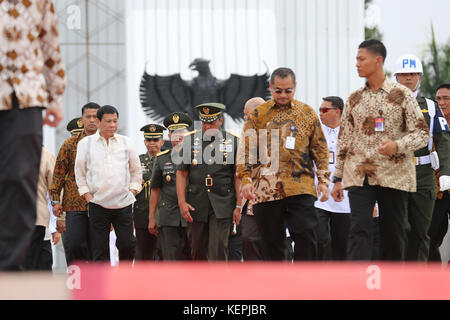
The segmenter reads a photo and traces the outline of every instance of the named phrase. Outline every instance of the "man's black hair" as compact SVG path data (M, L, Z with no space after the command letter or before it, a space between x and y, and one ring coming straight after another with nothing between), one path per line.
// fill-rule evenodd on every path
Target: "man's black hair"
M365 48L367 50L376 55L382 56L383 60L383 64L385 62L387 55L387 51L385 46L381 41L377 40L365 40L359 45L359 49Z
M119 118L119 114L117 109L114 107L110 105L105 105L101 107L100 107L97 112L97 118L101 121L103 117L104 114L117 114L118 119Z
M295 74L290 68L286 68L282 67L283 68L279 68L273 71L271 75L270 82L272 84L274 84L275 77L280 77L278 78L284 79L290 76L290 78L291 76L295 85L296 83L296 78Z
M436 90L436 92L441 89L449 89L450 91L450 84L448 83L444 83L440 85L439 85Z
M336 96L330 96L322 98L322 100L330 102L332 106L337 108L342 111L343 111L344 106L344 102L340 97Z
M83 115L86 109L94 109L98 110L100 108L100 104L99 106L98 104L93 102L90 102L86 104L82 107L82 115Z

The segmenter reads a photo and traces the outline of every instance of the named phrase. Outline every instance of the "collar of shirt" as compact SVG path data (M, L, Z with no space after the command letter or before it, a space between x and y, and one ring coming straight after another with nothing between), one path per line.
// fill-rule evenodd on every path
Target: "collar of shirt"
M102 139L106 141L106 139L102 136L100 134L98 129L97 132L93 135L95 136L95 140L102 140ZM116 140L117 140L117 135L116 133L109 139Z
M281 108L279 105L277 105L275 101L273 100L275 99L271 99L269 102L269 107L272 108L276 108L274 107ZM292 108L292 105L293 101L291 100L288 105L289 108Z
M76 143L77 141L77 143L82 139L87 136L85 131L83 130L82 132L77 135Z
M325 125L323 125L324 131L327 135L329 135L333 133L337 134L338 136L339 132L340 126L337 127L333 129L333 128L328 127Z
M156 155L154 156L150 155L147 151L147 156L150 163L153 164L153 163L157 157Z
M375 91L375 92L381 89L382 90L383 90L387 93L389 93L391 91L392 87L392 82L387 78L389 77L385 76L385 79L381 87ZM366 81L363 91L370 90L369 85L370 84Z

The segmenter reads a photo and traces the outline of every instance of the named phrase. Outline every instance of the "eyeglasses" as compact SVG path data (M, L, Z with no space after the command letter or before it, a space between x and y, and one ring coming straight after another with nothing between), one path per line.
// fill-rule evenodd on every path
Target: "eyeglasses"
M274 92L277 94L282 94L284 92L287 94L292 94L294 91L294 89L289 88L287 89L274 89Z
M320 108L319 111L321 113L326 113L331 110L336 110L339 108Z

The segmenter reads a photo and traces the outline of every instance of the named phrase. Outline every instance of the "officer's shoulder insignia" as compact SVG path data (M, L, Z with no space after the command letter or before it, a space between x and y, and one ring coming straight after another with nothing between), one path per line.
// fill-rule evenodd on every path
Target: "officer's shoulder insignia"
M428 111L429 110L425 109L420 110L423 112L421 113L428 113Z
M193 131L187 133L183 136L188 136L193 134L197 132L197 130L193 130Z
M228 130L227 132L240 139L242 137L240 135L232 130Z
M161 152L156 155L159 156L160 156L168 153L172 150L168 149L166 150Z

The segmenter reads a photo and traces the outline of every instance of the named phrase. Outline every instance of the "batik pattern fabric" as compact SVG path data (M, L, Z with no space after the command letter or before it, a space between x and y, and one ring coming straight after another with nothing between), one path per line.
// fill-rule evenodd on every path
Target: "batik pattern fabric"
M314 179L316 173L320 184L329 185L330 173L328 169L328 150L327 145L318 116L311 107L297 100L292 100L289 106L281 107L271 100L256 108L245 123L239 147L237 163L237 173L242 181L242 185L252 183L256 191L256 200L250 202L251 205L263 202L278 200L291 196L305 194L310 194L317 197ZM292 149L286 145L286 141L295 137L295 145ZM313 168L316 163L317 171Z
M366 175L370 185L377 185L409 192L416 192L416 181L414 151L427 145L429 130L420 108L413 94L408 88L385 79L382 87L373 92L369 89L367 84L350 95L345 105L342 117L341 128L338 139L337 160L335 168L335 176L343 179L343 187L362 186ZM378 149L384 140L396 141L399 150L390 157L379 154ZM377 130L376 124L382 117L384 125L382 132Z
M59 42L57 16L52 0L0 0L0 110L8 110L12 109L13 94L16 94L20 108L39 107L45 107L54 109L61 108L63 94L66 87L66 72L62 62Z
M78 142L86 136L84 131L79 134L71 137L64 142L59 151L55 165L52 184L49 190L51 200L56 201L60 201L61 190L64 190L62 203L63 211L87 211L87 203L83 197L81 197L78 191L78 187L76 183L74 169Z

